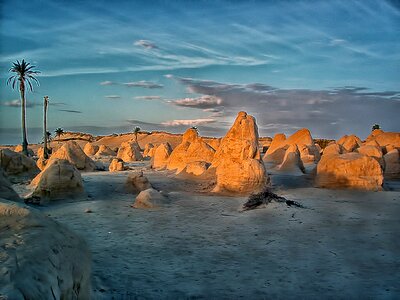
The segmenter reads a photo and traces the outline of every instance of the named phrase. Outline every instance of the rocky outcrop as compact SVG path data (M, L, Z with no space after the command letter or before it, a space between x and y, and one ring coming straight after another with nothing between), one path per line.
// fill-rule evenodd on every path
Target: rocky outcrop
M12 182L18 182L21 180L28 180L34 178L40 171L38 167L36 166L36 162L32 159L24 155L25 154L15 152L9 149L0 149L0 166Z
M143 160L143 157L140 151L140 150L139 146L137 142L125 142L120 145L117 155L117 158L119 158L126 162L138 161Z
M358 153L371 157L375 158L380 164L383 169L385 165L384 163L383 154L381 147L378 146L368 145L363 145L356 149Z
M196 161L187 164L185 169L184 170L186 173L191 174L197 176L204 174L210 166L211 164L207 162L203 161Z
M0 280L0 298L11 299L90 299L90 280L91 256L86 242L69 230L38 211L23 205L0 199L0 228L8 228L0 233L0 245L8 245L0 248L1 273Z
M293 144L289 146L289 147L286 151L283 161L278 167L278 170L288 173L301 174L305 172L304 166L302 161L300 157L300 153L296 144Z
M85 171L93 171L95 168L95 164L92 159L87 156L83 151L79 145L74 141L68 141L61 146L56 152L52 154L47 164L51 164L55 160L66 160L73 164L77 169Z
M90 142L89 142L87 143L86 143L83 150L86 155L89 156L93 156L98 152L99 148L99 146L95 145Z
M171 154L167 165L167 169L174 170L178 173L184 170L189 163L197 162L202 161L202 162L211 163L214 156L215 150L205 142L198 135L197 129L189 129L183 134L182 143L173 150Z
M387 153L383 156L385 164L384 175L390 177L400 177L400 159L399 150L395 149L394 149Z
M286 135L282 133L277 133L279 134L275 134L274 138L272 140L270 145L263 158L264 162L270 162L278 164L282 162L284 156L287 148L285 141L286 141Z
M392 147L400 149L400 132L384 132L381 130L374 130L366 140L366 142L376 141L379 145L379 146L383 147L392 146Z
M379 163L375 158L357 153L348 153L344 154L339 154L323 155L317 167L316 182L317 186L321 187L336 188L355 188L367 190L380 190L383 182L383 172Z
M165 204L166 204L167 200L168 200L163 194L156 190L152 188L150 188L140 192L138 196L137 196L133 205L132 206L133 208L142 209L147 209L158 208Z
M233 125L222 140L220 146L215 154L211 167L216 169L217 184L213 191L218 192L222 191L243 193L256 192L263 189L269 180L263 163L260 157L260 153L258 147L258 130L255 118L249 115L245 112L240 111Z
M95 155L95 156L99 158L99 157L110 156L115 156L118 154L106 145L100 145L98 150Z
M154 154L152 158L152 168L157 169L162 169L166 168L170 156L172 152L172 148L168 142L167 143L163 143L158 146L154 152Z
M84 191L83 186L83 182L80 174L76 167L67 160L59 159L55 160L52 160L40 174L32 180L31 185L34 189L32 196L33 197L41 198L40 203L49 200L62 199L68 197L73 197L81 195Z
M357 136L353 135L347 136L349 135L345 135L336 142L337 144L342 146L344 150L343 152L346 153L353 152L362 145L362 142Z
M10 182L7 178L2 169L0 167L0 198L16 201L20 200L20 198L16 192L14 190Z
M23 152L23 148L22 145L17 145L14 149L15 152L21 153ZM33 157L35 155L33 150L30 148L28 148L28 155L29 157Z
M109 166L109 171L112 172L124 171L125 170L124 163L121 159L117 158L113 158Z
M153 157L155 149L154 145L151 143L147 143L144 148L143 155L145 157Z
M342 146L338 144L334 143L332 143L323 149L323 156L331 155L335 155L342 154L344 150Z
M153 188L152 187L146 175L145 177L142 171L137 173L133 173L129 175L126 181L125 186L128 191L134 193L138 193L147 189Z

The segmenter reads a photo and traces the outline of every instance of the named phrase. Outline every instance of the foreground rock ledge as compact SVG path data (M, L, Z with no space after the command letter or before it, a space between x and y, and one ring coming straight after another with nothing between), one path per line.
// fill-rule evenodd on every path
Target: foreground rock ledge
M0 284L0 299L90 299L90 271L91 257L86 243L79 237L56 222L39 212L24 205L0 199L0 228L8 228L1 231L0 240L0 263L1 267Z

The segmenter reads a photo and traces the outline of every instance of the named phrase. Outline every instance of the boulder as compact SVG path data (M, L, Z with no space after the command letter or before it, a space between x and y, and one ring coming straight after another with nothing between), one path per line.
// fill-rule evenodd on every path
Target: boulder
M77 169L85 171L93 171L95 168L95 164L92 159L87 156L83 151L79 145L74 141L68 141L61 146L56 152L52 154L47 164L51 164L55 160L67 160L77 168Z
M21 153L23 152L23 148L22 145L17 145L14 149L15 152ZM32 149L28 147L28 155L29 157L33 157L35 155L33 150Z
M138 196L136 198L134 203L132 207L140 209L145 209L158 208L166 203L168 199L162 194L158 191L152 188L150 188L140 192Z
M269 181L264 165L260 157L260 153L258 147L258 130L255 118L249 115L245 112L239 112L237 117L233 125L222 140L220 146L215 154L211 167L216 169L217 184L213 191L218 192L224 192L253 193L262 190Z
M9 149L0 149L0 166L12 182L17 182L21 180L30 179L34 178L40 171L38 167L36 166L36 162L32 159L24 155L25 154L15 152Z
M117 155L117 158L119 158L126 162L138 161L143 160L143 157L140 151L140 148L137 142L123 142L119 148Z
M0 257L1 265L0 288L0 298L6 299L90 299L91 257L89 249L85 241L70 230L56 222L39 211L21 204L0 199L0 228L8 228L0 233Z
M32 196L42 199L41 202L48 200L62 199L68 197L68 198L78 196L84 192L82 179L80 173L74 165L67 160L57 159L50 161L46 168L32 180L31 185L34 189Z
M371 157L375 158L380 164L382 167L383 169L385 165L384 163L383 154L382 150L380 146L367 145L363 145L356 149L358 153Z
M337 144L341 145L343 148L345 153L353 152L362 145L362 142L357 136L353 135L347 136L349 135L345 135L337 141Z
M14 190L10 182L7 178L3 170L0 167L0 198L16 201L20 200L20 198L16 192Z
M100 145L98 149L98 150L95 155L96 157L109 156L115 156L118 154L107 146L105 145Z
M89 156L93 156L98 152L99 148L99 146L95 145L90 142L89 142L87 143L86 143L83 150L86 155Z
M395 147L396 148L400 148L400 132L384 132L381 130L375 130L367 137L366 142L375 141L382 147L386 147L387 145L391 145Z
M317 167L316 182L317 186L321 187L336 188L355 188L367 190L380 190L383 182L383 172L379 163L375 158L357 153L348 153L344 154L339 154L323 155Z
M400 175L400 159L399 150L395 149L394 149L387 153L383 156L385 164L384 175L390 177L399 177Z
M172 152L167 165L167 169L174 170L178 173L184 170L189 163L200 161L203 161L207 163L211 163L213 159L215 151L212 147L207 144L202 138L198 136L198 133L196 129L190 128L183 134L182 143L177 146Z
M109 171L112 172L123 171L125 170L124 163L121 159L117 158L113 158L109 166Z
M289 147L286 151L283 161L278 167L277 169L284 172L291 173L304 173L305 171L303 163L300 157L300 153L296 144L293 144L289 146Z
M194 161L196 162L191 162L186 165L185 172L189 174L192 174L196 176L203 175L201 174L205 173L211 164L204 161Z
M344 151L343 147L341 145L334 143L330 143L328 146L323 149L323 156L331 155L335 155L342 154Z
M314 144L315 145L296 144L292 144L297 146L300 156L301 162L305 164L310 163L314 163L319 161L321 156L319 148Z
M270 145L265 154L263 158L264 161L268 162L272 162L277 164L281 163L285 154L287 148L285 142L286 138L285 134L281 133L277 133L273 138Z
M154 154L155 148L153 144L151 143L147 143L144 148L143 155L145 157L152 157Z
M159 145L154 152L154 154L152 158L152 168L157 169L162 169L166 168L170 156L172 152L172 148L168 142Z
M144 176L143 172L139 172L137 173L131 173L127 178L125 185L126 188L129 192L136 193L152 188L151 184L150 183L146 176Z

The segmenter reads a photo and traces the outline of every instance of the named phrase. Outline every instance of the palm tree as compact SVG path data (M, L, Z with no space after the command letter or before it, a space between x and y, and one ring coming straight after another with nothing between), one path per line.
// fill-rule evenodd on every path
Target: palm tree
M36 74L41 73L38 71L34 71L35 66L31 65L23 60L19 63L18 59L16 63L15 61L9 71L15 73L15 74L9 77L7 81L7 85L11 83L13 90L17 86L19 86L20 95L21 99L22 115L21 114L22 120L22 141L23 153L28 156L28 146L26 126L26 110L25 87L26 82L32 92L33 90L32 81L34 81L39 85L38 81L35 77Z
M137 136L138 134L141 130L141 128L137 126L134 128L135 141L137 142Z
M44 122L44 142L44 159L48 159L48 150L47 145L48 139L47 132L48 134L47 127L47 110L49 99L48 101L48 96L45 96L44 99L44 114L43 118Z
M63 129L59 127L59 129L58 127L55 131L55 133L58 139L59 140L61 136L62 135L64 134L64 130Z

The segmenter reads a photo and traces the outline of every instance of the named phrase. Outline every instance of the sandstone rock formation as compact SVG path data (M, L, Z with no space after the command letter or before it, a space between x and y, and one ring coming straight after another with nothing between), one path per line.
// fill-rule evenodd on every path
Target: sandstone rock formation
M1 267L0 286L0 298L11 299L90 299L90 280L91 256L88 247L84 241L69 230L38 211L24 205L0 199L0 228L8 228L2 231L0 237L0 245L8 245L0 248Z
M296 144L293 144L289 146L289 147L286 151L285 155L281 164L278 166L278 170L290 173L304 173L305 171L303 163L300 157L300 153Z
M194 161L196 162L191 162L187 164L185 169L184 170L186 173L196 175L194 176L198 176L204 174L210 166L211 164L207 162L203 161Z
M152 188L152 187L149 181L146 176L144 176L143 172L137 172L139 173L135 173L129 174L129 175L126 181L125 186L126 188L129 192L136 193Z
M341 145L343 148L345 153L353 152L362 145L362 142L357 136L353 135L347 136L349 135L345 135L337 141L337 144Z
M383 156L385 164L384 175L390 177L400 177L400 159L399 150L395 149L394 149L387 153Z
M256 192L264 188L269 180L263 163L260 157L260 153L258 147L258 130L255 118L249 115L245 112L239 112L237 117L233 125L222 140L220 146L215 154L214 159L211 166L216 169L217 184L213 191L217 192L222 191L243 193Z
M0 198L16 201L20 200L20 198L16 192L14 190L10 182L7 178L2 169L0 167Z
M17 145L14 150L16 152L21 153L23 152L23 148L22 145ZM34 156L34 151L30 148L28 148L28 156L30 157Z
M193 162L202 161L207 163L211 163L214 156L215 150L205 142L203 140L198 134L197 130L190 128L183 134L182 143L173 150L171 154L167 165L167 169L172 170L176 170L178 173L184 170L188 164Z
M157 169L162 169L166 168L170 156L172 152L172 148L168 142L159 145L154 152L154 154L152 158L152 168Z
M77 169L87 171L93 171L95 168L95 164L92 159L91 159L86 155L78 144L74 141L68 141L61 146L56 152L52 154L47 164L51 164L53 160L59 160L57 159L67 160L77 168Z
M363 145L356 149L356 150L358 153L371 157L375 158L380 164L383 169L385 165L384 163L383 154L381 147L377 146L369 145Z
M113 158L109 166L109 171L112 172L124 171L125 170L124 163L121 159L117 158Z
M384 132L381 130L373 130L371 134L366 140L368 142L372 141L376 141L381 147L385 147L389 145L393 146L396 148L400 148L400 132Z
M150 188L140 192L138 196L136 198L134 203L131 207L145 209L158 208L167 202L168 199L158 191L152 188Z
M43 158L44 157L39 157L37 161L36 162L37 167L41 170L41 171L45 169L46 165L48 160Z
M264 161L269 162L277 163L281 163L285 154L287 147L285 142L286 138L285 134L281 133L277 133L279 134L275 134L274 138L273 138L269 147L263 159Z
M153 157L155 149L154 145L151 143L147 143L145 146L143 153L143 156L146 157Z
M342 154L344 151L343 145L342 147L341 145L334 143L332 143L323 149L323 156L332 155Z
M96 157L109 156L115 156L118 154L107 146L105 145L100 145L98 150L95 155Z
M98 151L99 150L99 146L95 145L90 142L86 143L83 150L84 152L87 156L91 156L95 155Z
M344 154L339 154L323 155L317 167L317 171L316 182L318 187L339 188L343 187L350 188L355 188L369 190L380 190L383 182L383 172L379 163L375 158L357 153L348 153Z
M61 199L67 197L72 197L77 196L83 193L83 182L80 174L76 167L67 160L58 159L56 160L52 160L40 174L32 180L31 185L34 189L32 196L40 198L44 201L48 200Z
M140 151L140 150L139 146L137 142L126 142L122 143L119 149L117 154L117 158L119 158L126 162L138 161L143 160L143 157Z
M36 162L32 159L24 155L25 154L15 152L9 149L0 149L0 166L12 182L17 182L21 179L23 180L27 179L31 179L35 177L40 171L38 167L36 166Z

